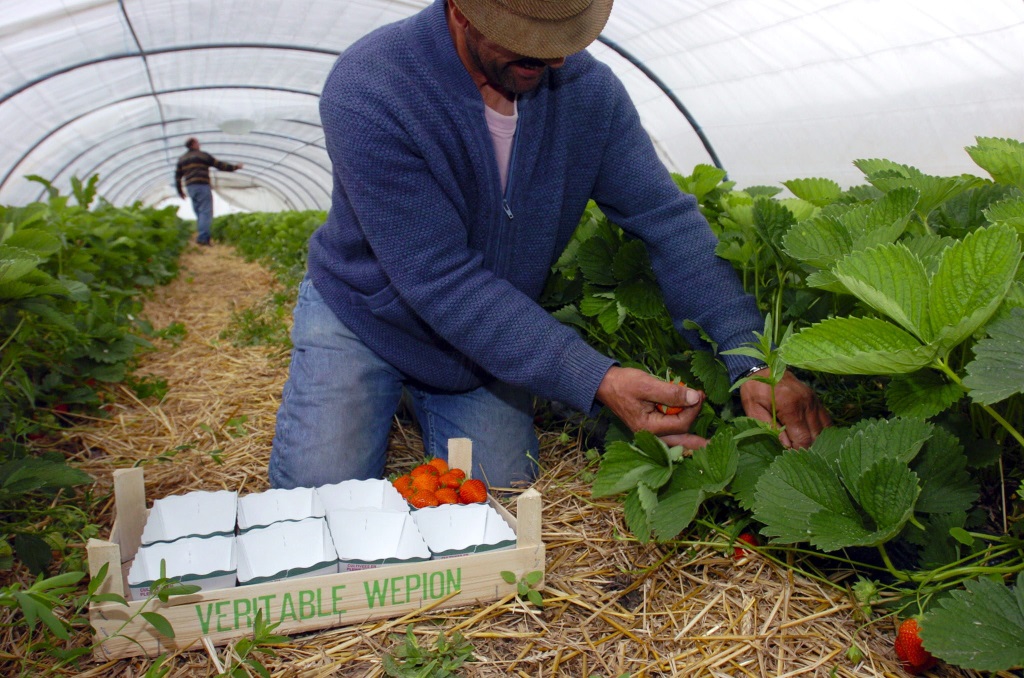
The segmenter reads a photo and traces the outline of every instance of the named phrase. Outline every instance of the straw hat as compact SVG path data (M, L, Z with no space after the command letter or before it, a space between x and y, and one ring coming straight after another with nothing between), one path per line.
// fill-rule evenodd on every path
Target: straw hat
M520 55L543 59L561 58L582 50L597 38L608 20L613 0L454 0L459 9L474 27L490 40L507 49Z

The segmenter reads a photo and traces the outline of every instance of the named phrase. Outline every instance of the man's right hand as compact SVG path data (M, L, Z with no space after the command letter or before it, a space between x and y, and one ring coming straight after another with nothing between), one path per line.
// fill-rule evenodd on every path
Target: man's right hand
M597 400L607 407L633 431L646 430L658 436L669 446L680 445L688 449L699 449L708 443L705 438L688 433L700 412L704 396L703 392L680 384L665 381L643 370L613 366L608 370L597 391ZM664 414L657 408L658 404L683 408L677 414Z

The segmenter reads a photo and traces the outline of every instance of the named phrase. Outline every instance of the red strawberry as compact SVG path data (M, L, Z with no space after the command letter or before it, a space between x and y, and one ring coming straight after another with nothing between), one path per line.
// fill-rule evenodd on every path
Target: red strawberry
M418 509L435 506L439 506L439 500L433 491L427 490L414 489L408 500L409 504Z
M459 501L463 504L479 503L486 502L487 498L487 488L481 479L471 479L463 482L459 489Z
M934 667L937 661L928 651L924 649L919 635L919 625L915 618L911 617L904 620L899 626L894 644L896 655L901 661L905 670L910 673L917 674Z
M441 487L435 492L435 496L437 497L439 504L459 504L458 491L451 487Z
M656 408L659 412L665 415L674 415L678 414L683 411L683 408L679 406L671 406L660 403L656 403Z
M435 467L439 474L443 474L449 470L449 466L446 460L438 457L434 457L429 459L428 464Z
M441 474L439 478L441 486L455 489L457 490L467 475L463 470L457 468L453 468L448 471Z
M755 546L759 545L759 541L754 533L744 532L737 537L737 542L743 542ZM739 546L734 547L734 560L740 560L750 554L749 550Z

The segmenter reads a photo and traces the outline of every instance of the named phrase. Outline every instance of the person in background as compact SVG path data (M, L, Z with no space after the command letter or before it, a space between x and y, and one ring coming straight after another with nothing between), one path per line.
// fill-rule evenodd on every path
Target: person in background
M213 216L213 205L209 171L211 167L223 171L232 172L242 168L243 163L233 164L220 161L200 149L200 143L195 137L191 137L184 143L188 150L177 161L175 176L175 183L179 196L184 200L186 190L191 201L197 221L197 245L210 245L210 228Z
M610 69L583 50L602 32L613 0L437 0L416 15L368 34L340 55L323 88L320 110L335 186L327 220L310 238L307 270L294 312L292 359L279 410L268 472L273 487L311 486L382 475L392 418L407 390L429 455L445 458L450 437L473 440L473 475L502 488L531 482L537 473L538 441L533 424L533 396L559 401L591 415L605 405L634 431L646 429L672 445L698 448L707 442L689 431L701 408L704 393L619 364L588 345L572 328L557 321L537 303L552 266L568 243L590 198L612 221L644 242L675 325L696 347L706 347L698 335L683 328L684 319L696 322L724 352L755 340L764 320L729 263L715 255L716 240L694 197L681 192L660 160L625 89ZM786 444L807 447L831 420L809 387L787 371L775 393ZM749 380L739 389L746 414L764 420L771 418L771 387ZM723 356L733 382L767 368L742 355ZM663 415L657 404L681 407L677 414Z

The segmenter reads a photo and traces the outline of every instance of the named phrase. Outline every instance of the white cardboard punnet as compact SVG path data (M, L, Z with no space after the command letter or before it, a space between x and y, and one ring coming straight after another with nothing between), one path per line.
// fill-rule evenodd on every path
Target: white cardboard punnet
M214 536L209 537L185 537L172 542L160 542L140 547L128 573L130 596L133 600L140 600L149 596L152 585L160 576L161 560L166 563L165 574L168 579L179 579L184 583L198 585L203 591L235 587L237 555L235 536Z
M370 479L368 480L347 480L339 483L322 486L315 488L326 513L340 509L367 509L406 512L410 509L407 503L391 482L381 479Z
M219 491L194 491L179 495L173 495L155 500L147 518L140 542L144 545L162 542L170 542L185 537L204 537L218 535L233 535L235 530L237 503L237 492L223 490Z
M512 548L516 545L516 533L496 510L488 504L476 503L467 505L453 504L422 508L411 513L434 558L454 556L499 549Z
M247 494L238 498L237 509L237 522L239 530L243 532L258 527L265 527L277 522L288 521L297 521L312 517L322 517L326 514L315 488L298 487L291 489L271 489L263 492Z
M238 542L238 581L241 585L261 583L336 573L338 571L336 550L325 519L320 516L297 521L275 523L266 527L250 529L236 538Z
M339 561L339 571L344 572L377 567L386 565L430 560L431 554L409 512L350 509L339 509L328 512L327 519L334 539Z

